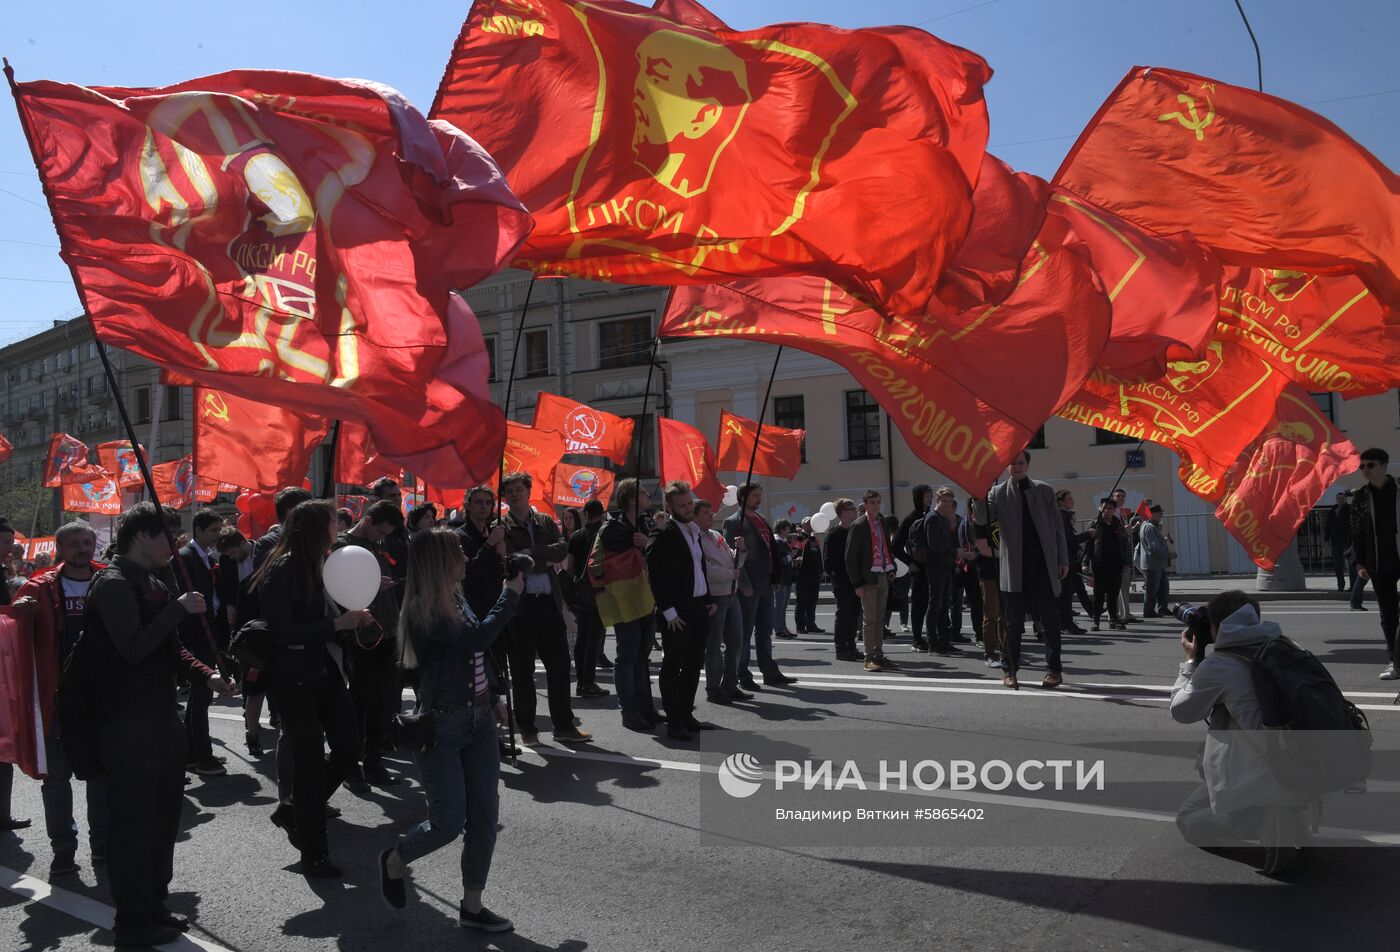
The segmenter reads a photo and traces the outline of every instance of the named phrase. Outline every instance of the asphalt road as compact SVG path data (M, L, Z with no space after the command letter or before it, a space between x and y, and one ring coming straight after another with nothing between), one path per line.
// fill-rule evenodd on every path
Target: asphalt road
M196 920L188 947L235 950L370 950L423 947L620 952L632 950L1065 949L1310 949L1329 939L1351 949L1393 948L1393 900L1400 853L1394 846L1344 847L1330 840L1309 852L1304 869L1284 879L1259 874L1254 850L1211 854L1183 845L1170 816L1193 778L1152 785L1104 810L1069 811L1023 798L988 802L992 832L950 845L918 832L891 846L888 830L871 831L871 845L753 846L708 832L702 803L713 801L718 753L689 744L625 731L607 699L575 702L576 713L597 741L578 750L549 746L503 768L501 829L486 902L516 922L516 933L489 939L460 929L454 918L460 892L459 849L451 846L416 863L410 908L394 913L380 901L374 855L424 812L412 763L392 763L406 778L399 786L335 795L344 817L330 823L331 854L347 872L344 881L310 883L295 872L297 857L267 818L275 799L270 759L248 760L236 703L219 705L213 727L230 775L190 783L170 905ZM729 708L700 703L699 715L733 731L808 733L815 749L824 731L864 731L874 752L897 731L976 739L990 753L1017 749L1018 739L1051 732L1128 731L1189 751L1201 737L1200 727L1174 725L1165 707L1180 655L1175 623L1154 622L1066 639L1066 687L1055 693L1039 689L1039 665L1023 668L1025 688L1008 692L975 652L952 658L915 655L900 638L890 654L908 663L897 672L869 675L856 664L837 662L820 635L777 643L781 665L801 682ZM80 875L45 884L50 856L36 782L17 776L14 814L35 818L34 827L0 840L0 950L110 947L110 892L82 847ZM1400 707L1390 704L1400 683L1377 681L1384 655L1376 612L1353 613L1337 603L1270 602L1264 612L1322 657L1348 695L1365 708L1381 743L1400 747ZM1393 795L1400 784L1378 784L1372 796ZM831 629L830 606L823 606L818 624ZM925 799L919 806L956 806L956 801ZM1060 846L1040 835L1053 826Z

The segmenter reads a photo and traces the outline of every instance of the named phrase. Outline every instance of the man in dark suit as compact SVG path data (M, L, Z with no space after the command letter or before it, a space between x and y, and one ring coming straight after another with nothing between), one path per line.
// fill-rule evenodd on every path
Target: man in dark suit
M737 537L744 537L747 554L739 589L743 621L743 643L739 664L740 686L746 690L754 691L761 690L755 681L749 667L751 648L756 648L760 668L766 685L783 686L797 681L781 673L772 654L773 614L772 588L778 562L774 552L774 531L760 512L764 489L758 484L748 483L738 489L739 512L727 518L722 525L726 543L733 547Z
M895 577L896 567L890 533L880 512L881 494L872 488L863 495L864 512L851 524L844 555L844 566L855 594L860 599L862 611L865 670L876 672L898 666L883 653L883 636L890 582Z
M865 661L864 653L857 648L856 643L861 613L860 599L855 593L846 570L845 553L850 526L856 520L857 506L850 498L839 498L834 502L838 524L830 528L824 541L823 560L836 602L834 629L835 652L838 660Z
M216 590L217 553L216 545L224 520L214 512L203 510L194 515L191 541L179 549L177 556L184 565L185 573L175 570L176 579L190 591L198 592L204 599L203 623L199 615L192 615L183 620L179 627L182 645L198 660L212 669L218 666L217 656L210 643L209 633L213 635L221 652L227 646L227 628L221 622L223 612ZM198 679L191 683L185 714L187 741L187 766L202 777L218 776L226 773L225 766L213 756L208 713L213 693L206 681Z
M710 616L714 613L704 563L701 528L693 521L694 498L688 482L676 481L665 486L664 494L670 519L654 534L646 552L649 583L664 627L662 633L663 657L659 685L668 719L667 735L676 740L691 740L696 732L714 728L713 724L698 721L693 715L695 695L704 663Z

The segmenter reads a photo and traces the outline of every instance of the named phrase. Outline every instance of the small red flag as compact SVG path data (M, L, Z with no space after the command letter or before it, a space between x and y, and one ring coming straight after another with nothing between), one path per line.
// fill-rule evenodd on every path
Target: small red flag
M137 453L128 439L101 443L97 447L98 459L102 468L114 476L122 489L138 487L144 484ZM145 455L145 449L138 444L141 455Z
M62 488L62 505L65 512L114 516L122 513L121 493L116 480L110 479L102 479L85 483L65 483Z
M717 509L722 503L726 490L717 477L719 469L713 449L698 429L680 421L663 417L659 419L660 472L662 483L680 480L689 482L696 498L707 500Z
M564 440L554 431L542 430L509 421L503 459L502 476L507 476L513 472L523 472L529 474L532 480L531 505L537 509L553 515L553 497L556 468L564 454ZM456 495L461 498L461 491Z
M560 434L564 441L566 454L582 454L602 456L621 466L626 464L634 427L633 420L602 411L548 392L541 392L538 396L532 425L537 429L551 430Z
M801 445L805 435L805 429L788 429L766 424L760 429L755 421L722 410L718 443L717 466L721 471L748 472L752 461L752 473L791 479L795 477L801 465Z
M0 463L6 462L10 457L12 453L12 444L2 435L0 435Z
M597 467L575 465L561 462L556 467L554 480L553 501L555 505L577 508L596 498L605 508L611 499L615 482L615 474L609 470Z
M66 433L56 433L51 436L43 485L48 488L54 488L67 483L79 483L111 478L112 474L100 466L95 466L88 461L89 449L86 444Z
M187 454L179 459L151 466L151 472L156 494L161 504L180 509L190 505L196 498L198 487L192 456Z
M1134 67L1100 108L1062 164L1055 181L1103 208L1162 234L1188 231L1227 262L1241 265L1359 275L1398 322L1400 303L1400 178L1331 122L1293 103L1263 93L1174 70Z
M965 235L988 128L982 89L991 71L981 58L909 26L850 30L812 23L792 23L744 31L731 30L697 3L667 4L650 11L621 0L476 0L453 50L431 114L468 126L499 161L509 181L537 218L537 229L522 251L521 266L616 281L702 284L734 276L818 274L895 314L922 314L939 275Z
M221 481L257 492L275 492L286 486L300 485L305 478L314 452L328 432L328 425L324 418L265 404L213 389L195 387L194 466L201 480Z

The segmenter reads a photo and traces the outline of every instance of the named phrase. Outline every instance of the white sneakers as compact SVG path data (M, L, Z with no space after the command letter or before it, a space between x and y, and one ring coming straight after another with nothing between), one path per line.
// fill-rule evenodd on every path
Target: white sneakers
M1379 675L1379 679L1388 681L1400 679L1400 673L1397 673L1396 666L1392 663Z

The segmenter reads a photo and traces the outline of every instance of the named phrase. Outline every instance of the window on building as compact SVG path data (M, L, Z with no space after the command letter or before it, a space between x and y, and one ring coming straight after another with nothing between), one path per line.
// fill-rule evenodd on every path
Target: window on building
M76 368L78 363L79 355L79 351L77 347L70 348L69 361L70 365Z
M97 346L95 342L90 342L89 344L88 355L90 359L96 359L98 355L97 352Z
M774 398L774 424L779 427L787 429L805 429L804 395L789 395ZM805 435L801 445L801 461L807 463Z
M845 400L847 459L875 459L881 457L880 424L879 404L865 389L846 391Z
M47 373L50 371L50 358L46 355L41 362L41 373Z
M543 376L548 376L550 367L549 354L549 334L548 329L525 331L523 344L525 352L524 371L523 376L527 378Z
M55 356L56 369L63 372L67 365L64 352L60 351Z
M1027 446L1028 449L1042 449L1046 448L1045 427L1043 424L1036 432Z
M647 363L652 340L651 316L647 315L616 320L599 322L599 368L605 368L630 366Z
M173 386L165 386L162 398L162 421L178 421L182 419L183 402L181 389Z
M1095 428L1095 445L1103 445L1136 444L1140 442L1140 438L1118 433L1103 429Z
M1339 402L1337 394L1331 392L1309 393L1315 403L1334 425L1338 425L1338 416Z
M147 424L151 422L151 390L149 386L137 387L134 392L135 418L134 423Z
M653 478L657 475L656 432L653 414L648 413L645 417L634 415L628 417L634 421L633 439L629 449L625 470L627 477L638 473L640 478ZM638 471L637 452L641 451L641 465Z
M488 381L497 381L497 339L494 335L484 337L485 348L487 352L489 360L489 368Z

